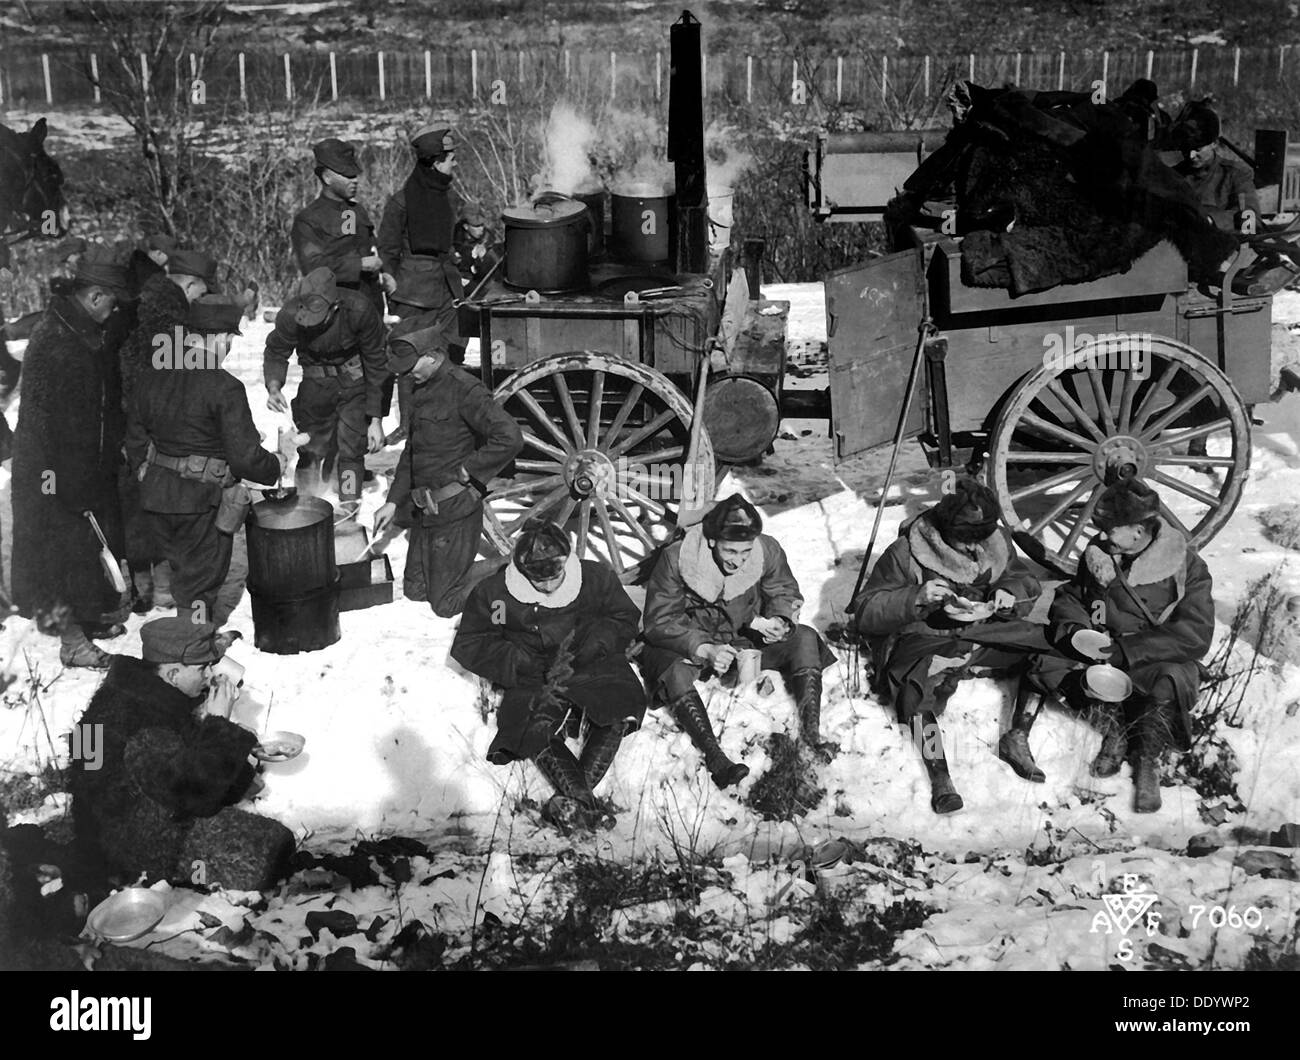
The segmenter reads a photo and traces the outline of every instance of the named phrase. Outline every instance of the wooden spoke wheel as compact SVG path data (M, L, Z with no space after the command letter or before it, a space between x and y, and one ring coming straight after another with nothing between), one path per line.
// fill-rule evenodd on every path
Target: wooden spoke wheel
M990 442L992 481L1007 524L1039 540L1049 561L1072 572L1090 536L1089 523L1103 487L1113 474L1131 471L1160 493L1162 516L1199 546L1211 539L1233 514L1249 469L1250 451L1249 419L1243 401L1226 375L1187 345L1162 337L1132 334L1106 344L1096 343L1077 352L1067 365L1043 366L1026 377L999 414ZM1145 369L1135 371L1118 365L1141 364L1118 351L1145 349Z
M674 530L685 487L704 500L713 500L715 463L707 431L702 432L694 471L687 468L693 410L690 399L662 374L646 366L598 353L586 352L547 357L510 376L496 390L495 397L521 426L526 444L514 464L514 479L500 480L484 500L484 534L501 554L509 554L516 535L530 516L549 518L570 530L580 557L605 559L625 581L635 577L643 560L669 538Z

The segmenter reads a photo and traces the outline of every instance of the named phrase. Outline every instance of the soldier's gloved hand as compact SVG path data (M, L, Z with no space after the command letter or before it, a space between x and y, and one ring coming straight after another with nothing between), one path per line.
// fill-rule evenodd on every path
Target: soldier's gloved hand
M750 629L761 637L765 644L776 643L785 637L789 628L783 619L777 618L755 617L749 624Z
M373 527L373 533L377 538L389 527L396 515L396 505L392 503L385 503L376 512Z
M367 430L367 452L372 454L380 451L384 446L385 433L379 420L375 419L370 421Z
M268 384L267 388L268 396L267 406L270 410L278 412L289 412L289 404L287 400L284 396L281 387L277 385Z

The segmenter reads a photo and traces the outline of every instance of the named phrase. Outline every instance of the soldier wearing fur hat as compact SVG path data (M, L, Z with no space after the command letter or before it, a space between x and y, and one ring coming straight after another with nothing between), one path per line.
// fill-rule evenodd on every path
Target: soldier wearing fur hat
M624 654L638 631L639 612L614 573L600 562L578 559L566 533L553 522L532 521L519 534L509 564L473 587L450 653L463 667L504 689L488 759L496 764L530 758L556 790L543 815L562 827L612 825L612 818L593 793L612 763L623 736L639 728L646 708L645 692ZM576 758L565 742L566 720L586 730L581 753Z
M316 175L320 183L319 197L295 215L290 233L295 262L304 276L321 267L329 268L341 287L362 292L377 310L382 314L382 292L394 290L393 278L384 272L380 257L376 254L374 226L365 208L357 199L361 167L352 145L336 138L327 138L312 146Z
M835 660L815 630L798 622L803 599L779 542L762 532L761 515L745 498L734 495L718 503L702 521L661 552L648 582L642 633L647 646L641 657L642 668L659 704L665 705L702 754L713 782L721 789L737 783L749 774L748 766L731 761L722 751L695 682L706 668L721 677L736 664L739 650L761 649L763 668L781 670L796 704L800 740L827 761L837 748L819 740L822 671Z
M127 268L110 248L92 244L79 260L67 293L54 296L30 339L23 367L23 393L15 435L12 471L13 529L12 576L13 599L22 614L59 629L62 639L60 658L66 666L107 667L109 656L87 638L121 634L122 600L100 565L100 545L86 512L93 514L115 556L122 555L123 531L117 480L124 426L118 397L116 361L104 350L104 328L119 299L129 296Z
M1174 168L1189 183L1208 217L1218 227L1227 231L1237 230L1237 218L1246 210L1252 211L1257 220L1260 216L1260 204L1252 172L1245 164L1229 155L1220 145L1221 126L1218 114L1206 103L1193 103L1183 112L1173 130L1173 141L1184 154L1184 160Z
M249 757L258 740L252 731L228 720L239 691L226 676L213 675L211 667L223 651L214 626L194 623L188 615L154 619L141 627L142 659L117 656L78 724L99 727L98 762L73 762L70 768L73 819L78 839L101 857L109 877L129 886L144 872L153 881L191 882L194 860L204 862L206 883L233 889L266 889L285 873L294 846L292 833L280 823L233 807L262 786Z
M390 342L389 368L401 376L410 375L413 412L412 425L386 502L375 515L374 533L379 536L393 522L410 528L403 592L407 599L426 600L441 618L460 613L472 586L471 571L482 531L482 501L490 480L504 469L524 447L519 426L478 379L448 360L449 339L420 316L395 326Z
M1056 591L1050 615L1050 639L1057 651L1037 657L1030 675L1035 684L1077 706L1086 706L1103 734L1103 745L1092 766L1093 775L1105 777L1117 773L1129 747L1129 733L1137 734L1134 774L1136 812L1153 812L1160 808L1159 776L1160 756L1170 744L1185 750L1191 738L1189 713L1199 694L1199 662L1209 651L1215 627L1211 574L1182 533L1161 516L1159 495L1137 478L1120 478L1103 492L1092 517L1101 533L1088 544L1073 580ZM1088 692L1082 669L1094 662L1105 662L1124 670L1133 682L1133 694L1124 705L1097 703ZM1105 633L1108 643L1082 650L1074 644L1075 635L1085 629Z
M931 809L940 814L961 810L964 802L952 784L937 717L960 679L978 669L1019 674L1027 667L1030 650L1021 646L978 643L986 622L969 620L970 614L1027 614L1040 587L1018 556L1010 533L998 523L998 504L991 490L973 479L958 479L954 491L931 508L900 526L899 536L878 560L855 606L856 625L871 647L877 690L894 702L900 722L919 744L931 787ZM1045 778L1029 754L1028 734L1036 714L1031 709L1032 688L1020 681L1011 730L999 742L999 754L1021 776L1040 783Z
M237 603L242 587L223 593L231 563L235 534L241 532L249 494L241 479L273 486L282 470L278 456L261 448L243 384L222 367L232 335L240 333L241 306L231 298L206 295L195 300L187 316L185 348L172 350L170 364L159 355L153 368L141 378L130 413L126 442L128 463L139 484L140 504L153 548L171 564L171 591L178 610L193 614L198 621L222 622Z
M445 123L432 123L417 130L409 142L417 160L408 178L386 203L379 228L378 248L385 267L397 280L391 302L394 313L404 320L414 316L432 316L434 324L453 341L448 355L455 364L463 363L464 354L454 302L464 294L462 279L457 263L453 230L462 201L454 187L455 145L451 129ZM399 380L400 391L401 425L390 440L400 441L410 429L409 380Z
M365 296L337 284L330 269L317 268L302 279L295 294L276 315L275 327L267 337L264 355L264 376L270 409L286 413L291 407L281 392L287 377L288 359L296 352L304 374L292 404L293 423L310 438L299 451L299 482L302 489L312 485L311 475L328 476L334 453L338 456L339 502L350 515L358 509L364 477L364 457L383 448L382 389L389 372L385 364L384 331L380 316Z

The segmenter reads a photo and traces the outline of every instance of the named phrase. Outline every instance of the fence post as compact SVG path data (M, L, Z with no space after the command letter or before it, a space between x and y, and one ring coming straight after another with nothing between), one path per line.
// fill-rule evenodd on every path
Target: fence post
M1283 76L1284 59L1287 47L1286 45L1281 45L1279 49L1278 76L1279 82Z
M1064 91L1065 73L1065 66L1066 52L1062 50L1059 56L1058 79L1058 91Z
M101 90L99 80L97 57L96 53L90 53L90 59L91 77L92 81L94 102L97 104L101 102Z
M564 73L566 88L570 78L570 52L566 49L564 52Z
M887 101L887 94L888 76L887 71L888 57L887 54L882 56L881 88L882 102Z
M245 61L245 54L241 51L238 55L239 98L241 102L247 102L246 78Z
M196 80L198 75L197 68L197 61L195 53L189 53L189 60L191 81Z
M1109 93L1106 87L1108 76L1109 54L1108 50L1103 50L1103 57L1102 79L1103 91L1109 99Z
M746 59L746 103L752 103L753 64L753 57L747 54Z
M975 79L975 57L974 53L969 53L969 61L968 65L969 69L968 78L969 82L974 83Z
M1017 52L1015 56L1015 83L1020 86L1021 80L1021 63L1022 57L1020 52ZM928 74L928 64L929 60L927 55L927 76Z
M146 99L150 95L149 88L149 75L148 62L145 53L140 52L140 61L142 94Z
M521 89L524 81L524 52L521 47L517 52L517 82Z
M655 59L655 99L657 103L661 98L661 54L656 50Z
M610 98L612 102L616 97L616 81L617 77L616 60L616 52L610 51Z
M1233 86L1237 86L1239 82L1239 74L1240 58L1241 50L1239 45L1234 50Z
M798 59L792 59L792 73L791 96L792 102L794 98L794 94L798 84Z
M930 95L930 75L931 57L927 54L924 59L924 97L928 102Z
M290 54L286 52L283 57L284 61L285 97L287 101L292 99L292 85L291 62Z
M379 99L382 103L386 97L384 53L381 49L377 54Z
M1189 83L1189 89L1194 88L1196 78L1198 62L1198 48L1194 48L1192 53L1190 74Z
M47 104L53 104L50 67L48 54L42 53L42 62L45 92Z
M842 102L843 70L843 56L837 57L836 78L836 96L837 102Z
M477 49L471 49L471 86L472 98L477 99L477 78L478 68Z
M425 49L424 56L426 98L431 98L432 94L432 78L431 51Z
M1152 79L1154 54L1153 50L1147 50L1146 72L1145 76L1147 80Z

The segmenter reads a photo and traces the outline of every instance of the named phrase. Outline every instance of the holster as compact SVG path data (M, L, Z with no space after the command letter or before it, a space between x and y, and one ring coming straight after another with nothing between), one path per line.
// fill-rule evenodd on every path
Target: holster
M233 534L244 524L252 504L250 491L241 481L223 489L221 501L217 510L216 526L219 531L226 534Z

